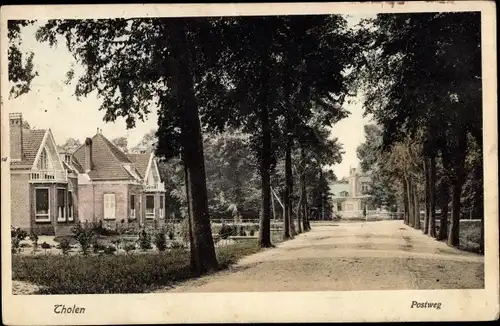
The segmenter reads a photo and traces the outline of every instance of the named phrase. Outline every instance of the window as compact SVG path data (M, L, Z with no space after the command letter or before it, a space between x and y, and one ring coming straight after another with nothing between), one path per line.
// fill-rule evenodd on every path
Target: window
M164 218L164 196L160 196L160 203L159 216L160 218Z
M104 219L107 220L114 220L115 218L115 194L104 194L103 203L104 201Z
M136 213L135 204L135 195L130 195L130 218L135 219L136 217L135 211Z
M69 221L73 221L73 198L72 191L68 191L68 215L67 220Z
M65 162L69 164L71 163L71 155L69 154L65 154L64 157Z
M40 154L39 162L38 166L40 170L47 170L48 168L48 159L47 150L44 148L43 148Z
M364 193L368 191L369 189L368 184L364 183L362 185L362 192Z
M66 221L66 210L65 189L61 188L58 188L57 191L57 220L61 222Z
M154 219L155 215L154 210L154 197L153 195L150 195L146 196L146 219Z
M341 203L337 203L337 211L342 211L342 204Z
M344 191L343 190L340 194L340 196L345 197L349 196L348 195L348 192Z
M49 189L47 188L38 188L36 189L35 190L35 206L36 208L35 221L40 222L50 222L50 217L49 194Z

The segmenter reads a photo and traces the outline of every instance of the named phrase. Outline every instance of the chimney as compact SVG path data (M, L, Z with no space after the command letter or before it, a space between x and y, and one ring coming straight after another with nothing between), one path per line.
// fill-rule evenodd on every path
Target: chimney
M10 129L10 156L11 160L22 160L23 150L23 123L22 125L23 119L21 113L9 113Z
M86 138L85 143L85 167L84 165L85 173L86 173L90 172L92 169L92 139L90 138Z

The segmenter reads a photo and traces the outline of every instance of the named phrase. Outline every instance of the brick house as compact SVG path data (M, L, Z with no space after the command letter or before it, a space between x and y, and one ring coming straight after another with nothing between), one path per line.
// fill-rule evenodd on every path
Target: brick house
M57 147L50 129L31 129L25 127L22 114L12 112L9 116L10 142L10 167L11 189L11 224L22 229L45 235L65 234L70 232L71 227L78 221L78 173L62 160L58 154Z
M70 166L78 172L79 215L81 221L102 222L103 226L110 228L128 227L159 226L164 225L166 216L165 201L165 187L161 181L156 158L152 152L145 152L137 154L126 154L105 137L99 131L91 138L87 138L82 146L78 148L68 160Z

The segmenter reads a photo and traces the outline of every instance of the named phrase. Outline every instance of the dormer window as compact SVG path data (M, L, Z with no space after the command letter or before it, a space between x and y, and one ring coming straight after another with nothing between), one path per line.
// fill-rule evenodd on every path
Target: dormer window
M69 154L65 154L64 156L64 160L67 164L71 164L71 155Z
M340 196L345 197L349 196L348 195L348 192L344 191L341 191L340 194Z

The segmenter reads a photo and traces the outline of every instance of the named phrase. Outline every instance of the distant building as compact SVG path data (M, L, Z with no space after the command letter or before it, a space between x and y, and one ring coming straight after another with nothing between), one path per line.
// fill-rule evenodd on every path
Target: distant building
M375 209L369 205L368 200L371 197L365 193L369 192L371 179L368 173L361 172L361 169L351 168L350 170L350 174L346 181L342 181L336 182L330 185L329 194L333 204L333 214L342 216L343 217L361 217L363 213L363 209L366 207L366 211Z

